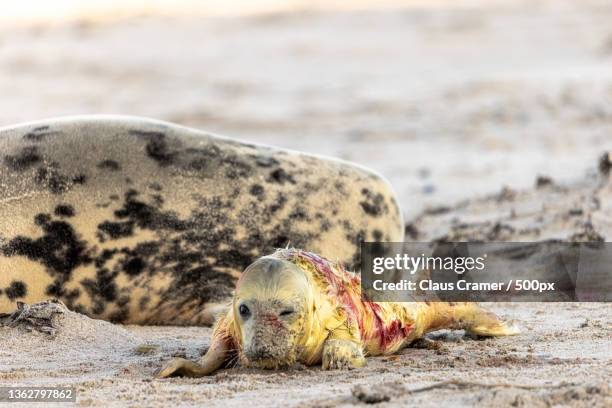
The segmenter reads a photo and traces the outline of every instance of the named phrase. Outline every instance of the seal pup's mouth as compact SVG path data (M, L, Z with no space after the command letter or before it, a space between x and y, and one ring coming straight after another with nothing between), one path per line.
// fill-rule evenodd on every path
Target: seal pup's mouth
M295 339L285 327L265 324L263 327L259 326L256 330L267 334L256 339L251 338L241 356L241 362L244 366L253 367L264 369L272 369L285 368L294 365L297 359L297 354L294 348Z

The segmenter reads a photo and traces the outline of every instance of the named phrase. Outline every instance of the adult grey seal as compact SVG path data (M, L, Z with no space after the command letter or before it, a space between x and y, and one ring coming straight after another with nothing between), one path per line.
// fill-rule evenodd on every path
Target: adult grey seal
M215 306L229 299L239 272L260 256L287 245L304 248L345 264L351 268L359 268L359 243L364 240L402 241L404 224L397 201L388 183L373 171L342 161L247 143L164 122L138 118L107 116L91 116L47 120L0 129L0 313L12 310L16 300L32 303L51 297L59 298L75 311L116 322L144 324L211 324Z

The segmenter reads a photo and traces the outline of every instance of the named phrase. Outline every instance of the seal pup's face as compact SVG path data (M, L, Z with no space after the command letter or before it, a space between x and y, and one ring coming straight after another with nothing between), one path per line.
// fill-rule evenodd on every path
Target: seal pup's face
M304 329L305 314L307 313L310 297L310 287L303 271L290 262L273 258L264 257L249 266L243 273L238 283L233 303L233 311L242 346L240 357L244 365L262 368L276 368L295 364L300 351L299 341Z

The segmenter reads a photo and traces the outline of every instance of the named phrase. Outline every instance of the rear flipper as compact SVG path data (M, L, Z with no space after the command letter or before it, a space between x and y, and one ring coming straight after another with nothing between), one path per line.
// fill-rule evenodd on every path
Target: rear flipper
M494 337L515 335L521 333L516 325L501 320L497 315L482 308L477 303L457 303L437 302L429 305L425 312L426 332L447 328L456 329L464 329L468 335Z
M462 317L466 325L464 328L467 334L471 335L480 336L494 337L515 335L520 333L519 328L514 324L502 320L495 314L482 308L476 304L472 304Z

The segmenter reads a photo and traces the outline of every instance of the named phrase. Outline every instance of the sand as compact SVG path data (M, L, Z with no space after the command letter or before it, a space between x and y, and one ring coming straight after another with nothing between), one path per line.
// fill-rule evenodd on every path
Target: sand
M344 158L373 168L388 177L398 193L410 232L422 241L447 236L534 240L552 238L568 239L575 234L611 240L609 209L611 187L597 173L598 158L612 147L612 6L609 1L437 1L361 1L356 9L334 5L265 7L250 13L167 13L161 11L105 13L103 17L76 15L65 21L0 19L0 126L52 116L89 113L119 113L153 117L253 141ZM370 358L365 369L337 372L301 367L279 373L234 368L203 379L152 380L152 372L174 354L195 358L209 345L210 328L116 326L67 311L55 316L57 329L53 335L18 327L0 327L0 385L75 385L81 406L341 406L380 401L379 406L611 406L612 305L592 303L528 304L488 304L489 309L518 322L524 333L511 339L467 340L460 332L435 334L435 349L406 349L398 357ZM460 382L418 392L411 391L449 379ZM551 177L552 183L535 184L539 176Z
M55 317L57 332L54 336L18 327L0 327L1 356L0 369L0 386L17 385L50 385L75 386L78 406L162 406L167 405L223 407L243 406L247 403L256 406L292 406L325 407L348 406L365 401L382 401L380 406L402 406L415 403L422 407L487 405L542 406L608 406L612 403L610 345L612 305L590 304L555 304L555 314L550 314L551 304L491 304L490 309L519 322L524 333L516 337L480 340L465 338L462 331L440 331L429 336L435 342L426 348L408 348L397 356L369 358L367 368L347 371L323 371L319 368L298 367L278 372L239 368L221 370L212 376L200 379L175 378L160 380L152 379L154 370L173 355L196 359L209 343L210 332L208 328L116 326L69 311ZM449 380L479 383L467 386L452 385L413 393L416 389ZM524 391L520 386L535 387Z

